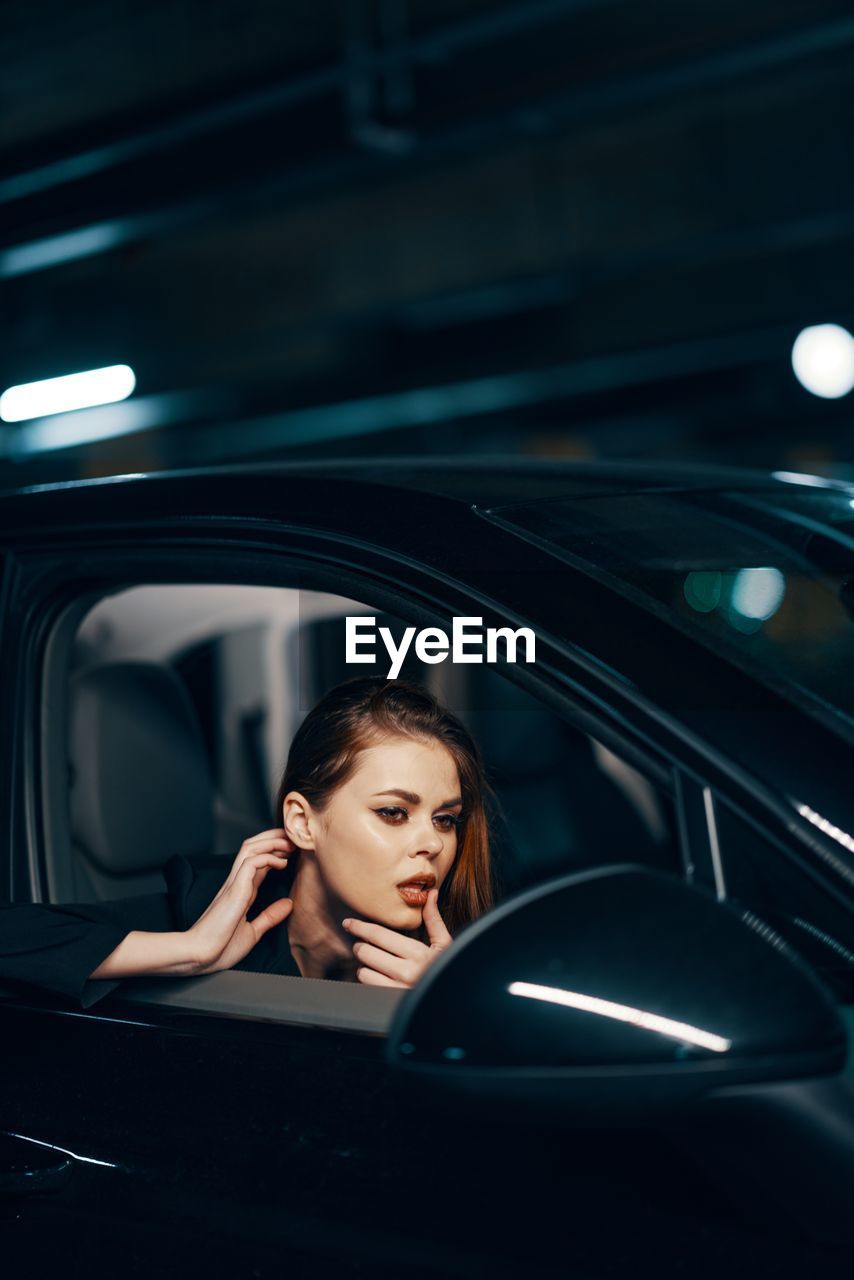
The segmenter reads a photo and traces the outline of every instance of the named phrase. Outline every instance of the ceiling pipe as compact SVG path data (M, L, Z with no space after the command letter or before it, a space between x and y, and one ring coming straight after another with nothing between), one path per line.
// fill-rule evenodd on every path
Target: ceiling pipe
M780 37L717 53L671 68L662 68L575 89L523 107L515 106L486 120L477 120L417 139L417 146L404 149L395 157L396 164L410 164L470 151L516 135L559 128L618 110L751 77L801 60L834 53L854 43L854 18L846 18ZM391 158L373 148L328 159L276 178L265 177L236 190L232 188L191 200L177 201L146 213L132 214L59 230L50 235L0 246L0 278L14 278L90 256L200 220L268 207L271 198L294 198L347 181L358 181L386 171ZM262 92L212 110L216 120L239 119L226 113L244 108L249 119L264 98L266 115L279 93L295 104L309 89L296 82L281 89ZM438 56L440 49L457 50L463 43L449 32L400 45L392 54L373 55L377 72L389 58ZM203 123L194 116L176 124L174 135L166 128L146 137L160 139L160 148L189 138ZM588 5L594 0L569 0L565 2L513 7L512 14L521 23L521 10L545 20L545 14ZM312 78L313 92L341 91L345 82L346 64ZM505 32L510 27L508 16L494 15L481 25ZM16 180L16 176L0 182L0 204L5 190ZM42 191L69 179L55 174L56 182L45 181ZM469 38L477 24L465 24Z

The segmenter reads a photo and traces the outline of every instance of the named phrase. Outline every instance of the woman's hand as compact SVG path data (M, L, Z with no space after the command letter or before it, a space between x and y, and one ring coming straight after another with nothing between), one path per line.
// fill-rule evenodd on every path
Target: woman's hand
M286 919L294 907L290 898L277 899L250 921L245 918L256 899L259 888L271 869L282 870L287 866L287 855L296 848L281 827L262 832L244 841L220 890L206 910L186 933L186 941L193 959L193 974L206 974L230 968L248 954L266 932Z
M412 986L453 940L442 919L438 909L438 890L430 889L423 911L423 921L430 941L429 945L381 925L350 919L343 920L343 926L360 940L353 945L353 952L361 966L356 972L357 980L367 985L408 988Z
M117 979L140 976L194 976L229 968L245 956L268 930L288 917L294 904L288 898L277 899L250 922L245 918L256 898L258 889L271 868L282 869L288 864L286 855L295 847L280 828L263 832L244 842L223 885L208 908L189 930L174 932L149 932L132 930L89 976L95 979Z

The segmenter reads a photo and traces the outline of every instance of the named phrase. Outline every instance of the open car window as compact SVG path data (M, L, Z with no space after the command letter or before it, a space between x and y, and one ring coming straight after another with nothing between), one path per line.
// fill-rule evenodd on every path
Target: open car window
M175 853L233 857L244 839L274 824L272 802L291 738L303 717L325 692L349 677L386 673L387 656L380 652L376 667L346 665L344 618L369 613L398 634L408 621L381 613L365 601L295 588L194 584L136 586L94 602L54 661L65 665L65 740L45 778L54 817L45 857L47 902L101 902L164 891L163 865ZM671 798L639 771L502 674L500 667L425 665L410 654L400 675L424 683L471 731L482 753L492 792L488 805L497 900L572 871L629 860L681 874ZM338 1027L382 1035L401 994L345 983L319 982L264 973L228 971L202 978L125 980L115 996L206 1013Z

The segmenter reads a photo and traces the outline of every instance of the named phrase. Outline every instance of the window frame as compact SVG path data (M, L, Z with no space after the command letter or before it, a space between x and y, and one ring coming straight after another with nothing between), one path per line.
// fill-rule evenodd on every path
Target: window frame
M12 610L26 620L19 633L23 693L17 738L24 766L20 771L19 805L26 837L19 856L26 857L26 881L18 865L16 883L29 883L30 896L19 900L44 901L48 878L41 852L45 840L61 841L70 854L64 787L68 668L71 645L82 617L102 597L137 586L187 582L255 585L329 592L399 615L419 625L446 625L454 610L447 597L443 575L422 564L408 565L383 548L347 549L350 554L305 554L304 549L246 545L214 536L139 550L135 542L124 548L120 541L106 551L88 546L73 578L68 575L69 552L44 547L21 558L23 589ZM380 1010L372 1032L365 1032L364 1019L328 1009L321 1015L272 1010L258 980L272 976L231 971L206 977L206 1008L191 1004L174 983L167 993L157 981L135 980L135 988L117 991L104 999L111 1017L132 1021L134 1011L169 1019L171 1010L236 1018L232 988L235 980L246 990L246 1007L256 1006L254 1017L288 1025L297 1022L327 1029L378 1034L392 1011ZM672 794L672 768L659 752L585 705L558 668L548 661L538 669L501 664L496 669L580 731L590 734L634 766L658 789ZM429 599L400 573L390 578L388 561L407 571L414 568L428 579L434 593ZM386 564L382 578L368 560L377 553ZM357 992L335 983L343 1005ZM498 601L491 601L497 621L509 621ZM463 582L455 582L456 592L468 590Z
M845 895L837 881L823 873L824 869L814 861L804 858L799 849L783 839L780 833L763 824L736 799L719 791L711 791L716 836L719 840L719 854L723 889L722 900L737 904L762 920L767 910L767 904L757 901L747 901L729 888L737 879L736 865L739 854L732 832L726 822L719 823L716 818L723 810L728 811L729 817L762 842L768 855L780 858L796 876L803 877L805 883L813 892L826 897L835 908L854 916L854 890ZM804 956L802 961L817 974L816 966ZM795 952L799 950L796 943L789 939L788 943Z

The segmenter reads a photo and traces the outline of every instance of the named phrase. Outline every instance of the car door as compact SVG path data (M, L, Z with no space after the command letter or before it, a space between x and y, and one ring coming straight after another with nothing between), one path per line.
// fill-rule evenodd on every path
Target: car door
M2 1117L7 1255L43 1271L64 1266L70 1252L87 1274L224 1274L279 1275L284 1270L400 1275L623 1275L628 1267L653 1265L674 1275L689 1262L695 1272L754 1268L768 1254L771 1225L760 1206L747 1215L695 1160L680 1124L566 1123L547 1112L536 1118L481 1100L462 1112L403 1085L384 1059L384 1030L393 1002L356 989L371 1005L370 1016L343 1024L320 1009L303 1015L234 1011L249 974L223 974L206 981L226 986L208 1003L119 991L88 1011L60 999L10 988L2 993ZM39 848L38 772L51 732L51 685L41 678L52 629L74 573L89 586L113 581L96 550L50 546L19 550L4 579L3 779L7 795L6 873L12 898L26 900L30 885L18 842ZM182 545L153 555L135 541L111 553L142 576L171 573L178 582L199 568ZM388 589L405 617L410 585L386 566ZM803 1243L785 1249L786 1257L820 1256ZM229 551L219 527L213 536L218 562ZM350 553L347 584L358 571L358 555Z

